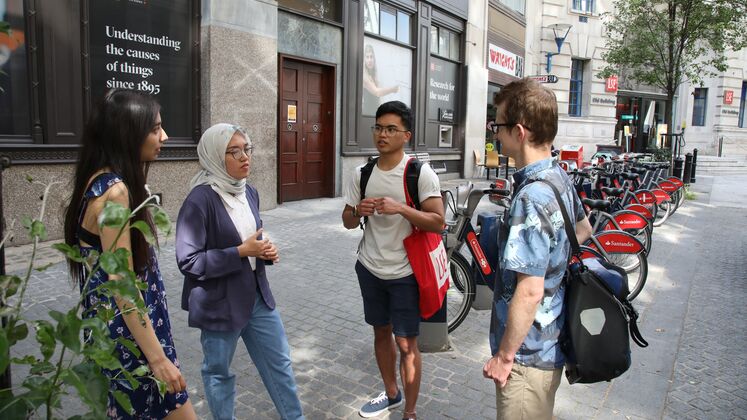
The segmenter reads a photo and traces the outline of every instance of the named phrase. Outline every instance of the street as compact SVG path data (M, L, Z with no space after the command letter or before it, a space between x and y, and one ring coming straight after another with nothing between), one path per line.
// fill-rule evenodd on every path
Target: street
M747 357L745 353L747 315L742 305L747 299L747 248L744 231L747 226L747 177L699 177L692 188L697 197L685 203L664 225L654 230L647 285L634 303L640 314L639 327L650 346L644 350L633 345L633 367L613 382L570 386L564 378L556 399L555 415L560 419L720 419L747 418ZM346 230L341 223L342 198L292 201L262 214L266 234L278 245L281 260L267 272L289 339L301 401L308 419L355 419L360 405L383 390L374 358L372 329L364 323L361 299L354 269L360 230ZM451 335L452 351L423 355L423 375L417 413L419 419L495 419L495 389L493 383L482 377L482 365L490 355L488 341L489 311L471 311L464 323ZM200 418L210 418L199 373L202 356L198 330L186 326L186 314L180 307L182 277L176 268L172 238L162 239L159 263L168 294L173 333L191 399ZM27 293L26 317L45 317L48 310L66 310L78 296L78 288L70 283L65 264L59 261L45 271L34 274ZM242 343L232 364L237 377L236 417L240 419L277 419L274 407ZM18 273L29 252L29 246L7 249L8 271ZM64 416L79 414L83 408L78 400L68 399L62 403ZM35 348L33 337L17 345L13 350ZM22 383L22 369L13 365L13 383ZM401 419L400 408L380 418ZM56 261L47 248L40 257ZM490 209L486 199L479 209Z

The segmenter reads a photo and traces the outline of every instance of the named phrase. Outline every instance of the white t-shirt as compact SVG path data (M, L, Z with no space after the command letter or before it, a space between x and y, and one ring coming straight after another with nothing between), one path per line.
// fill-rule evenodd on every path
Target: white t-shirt
M216 191L221 198L225 208L237 231L242 242L246 240L257 232L257 228L255 218L244 193L238 197L224 192L215 186L211 186L214 191ZM256 270L256 257L247 256L246 258L249 260L252 270Z
M403 241L411 232L411 223L401 215L386 215L374 214L368 218L360 248L358 260L372 273L380 279L395 279L404 277L413 273L410 265L404 248ZM375 165L366 187L366 197L389 197L401 203L406 203L404 188L404 170L409 157L406 153L401 162L394 168L388 171L382 171ZM441 197L439 180L437 175L428 164L423 164L421 170L418 183L419 199L421 203L431 197ZM354 173L348 180L344 193L344 199L346 204L352 207L359 204L361 200L360 191L361 165L355 169Z

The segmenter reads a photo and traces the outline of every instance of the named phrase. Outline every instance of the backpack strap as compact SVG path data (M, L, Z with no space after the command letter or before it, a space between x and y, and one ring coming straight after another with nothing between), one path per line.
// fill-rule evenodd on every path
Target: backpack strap
M374 166L377 164L379 157L369 157L368 162L361 168L360 189L360 198L362 201L365 197L365 193L368 182L372 174ZM359 225L361 229L364 229L366 224L368 220L368 216L364 216L363 221Z
M421 210L421 204L419 198L419 189L418 185L420 173L422 168L422 162L416 158L412 157L408 161L405 168L404 183L405 191L405 195L408 206L413 207L418 210Z
M360 197L362 201L365 197L366 188L374 167L377 163L379 158L377 157L369 157L368 162L361 168L360 189Z
M638 313L627 298L623 299L618 298L614 293L610 293L621 305L627 314L630 337L637 345L643 348L648 346L648 342L643 338L637 325ZM555 195L564 219L564 225L568 237L571 243L572 252L571 257L576 254L581 265L581 270L585 269L580 253L580 248L575 233L570 227L570 220L559 192L553 183L543 179L537 181L545 183L551 187Z
M422 167L422 162L412 156L406 164L405 169L404 182L405 196L409 206L413 207L420 211L421 208L419 198L418 184L420 174ZM378 161L379 157L371 157L365 165L361 168L360 189L361 201L365 198L366 187L374 168ZM362 230L367 223L369 217L365 216L363 221L360 225Z
M628 316L629 331L632 340L640 347L644 348L648 346L648 342L643 338L641 333L637 325L638 314L632 305L632 304L627 298L623 300L622 299L621 303L626 312Z
M581 253L579 244L574 231L571 227L570 217L568 215L565 204L556 186L546 179L537 179L536 182L541 182L550 186L555 196L562 215L564 220L564 225L571 247L571 257L575 255L578 256L581 261L580 255Z

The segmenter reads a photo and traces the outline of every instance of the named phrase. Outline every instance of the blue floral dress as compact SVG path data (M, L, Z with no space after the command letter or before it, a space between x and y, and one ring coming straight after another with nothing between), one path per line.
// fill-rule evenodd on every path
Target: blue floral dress
M160 396L157 385L151 378L140 378L140 386L134 390L125 379L111 379L110 386L108 416L114 419L161 419L188 401L187 391L171 394L167 393L164 398ZM168 313L165 290L154 249L149 248L150 267L141 278L148 286L143 295L148 314L157 337L167 357L179 368L179 364L173 341ZM103 252L99 237L82 228L82 219L90 199L101 196L113 185L123 180L117 175L112 173L104 173L95 178L84 195L78 226L78 239L86 242L87 246L80 245L82 256L87 257L92 251ZM84 272L80 284L81 294L86 294L83 304L85 317L95 317L95 309L102 300L107 300L106 306L117 308L113 298L108 298L96 293L83 290L83 279L89 274ZM121 344L117 344L116 352L124 368L129 371L133 371L142 365L147 365L147 361L143 353L138 357ZM115 318L108 324L111 338L124 337L134 342L134 338L117 309ZM114 400L113 390L120 390L129 396L134 410L134 414L129 414ZM87 289L92 290L108 280L108 274L100 268L93 274ZM104 370L108 377L114 378L118 372Z

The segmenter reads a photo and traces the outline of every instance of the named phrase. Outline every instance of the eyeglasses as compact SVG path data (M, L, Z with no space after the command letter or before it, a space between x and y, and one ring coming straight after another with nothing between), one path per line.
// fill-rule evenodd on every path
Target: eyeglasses
M519 125L519 123L492 123L494 124L490 125L490 130L496 135L499 131L500 127L511 127L517 125ZM533 131L530 128L522 124L521 124L523 128L529 131Z
M379 135L384 133L388 136L392 136L399 132L405 133L410 130L399 130L396 126L392 125L388 126L382 126L377 124L372 127L372 131L375 135Z
M226 153L232 155L232 157L236 160L241 160L242 156L251 157L253 152L254 148L253 146L247 146L242 149L236 148L229 149Z

